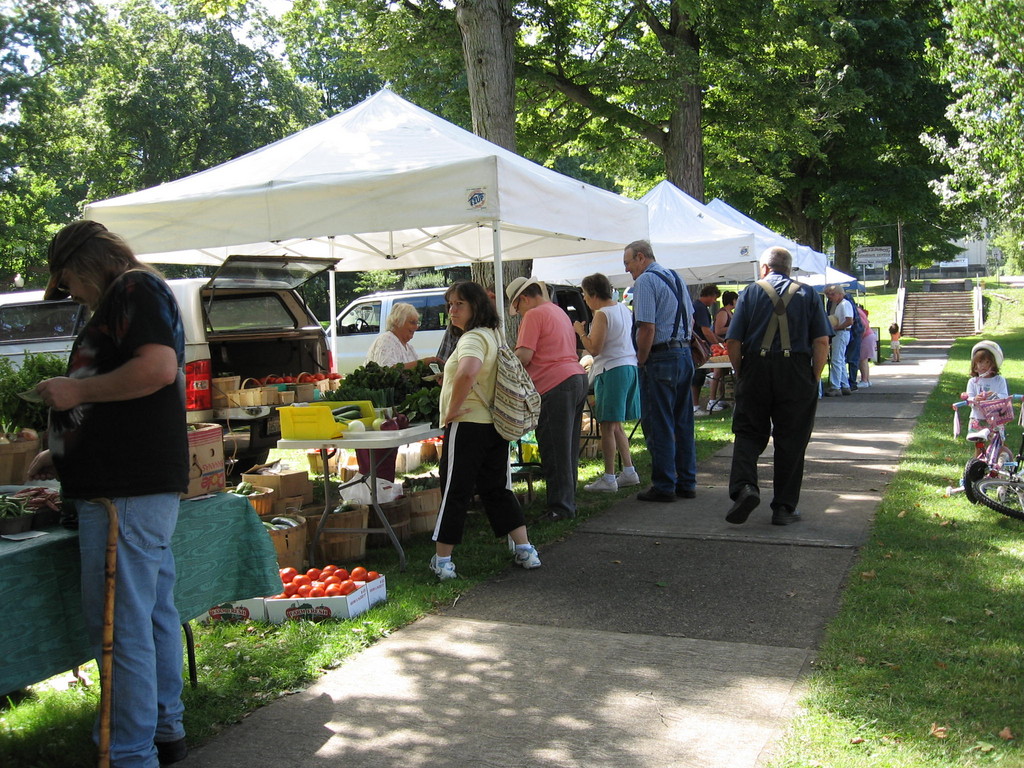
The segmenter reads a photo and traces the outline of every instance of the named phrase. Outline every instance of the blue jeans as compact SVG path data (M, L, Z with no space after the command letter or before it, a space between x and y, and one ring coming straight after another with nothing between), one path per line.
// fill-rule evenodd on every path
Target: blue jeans
M696 485L696 465L693 408L691 385L694 369L688 347L650 354L644 366L639 369L643 430L652 465L652 485L659 493L674 494L678 490L694 490Z
M836 331L831 343L829 374L829 388L837 390L850 388L846 360L846 349L849 342L850 331L846 329Z
M118 511L119 529L114 627L114 662L111 719L111 765L118 767L156 768L158 761L154 741L173 741L184 737L182 718L184 708L181 700L183 656L180 619L173 598L175 565L170 545L178 514L180 494L172 493L111 499ZM94 646L98 662L101 657L105 553L108 517L103 505L77 499L82 580L82 601L90 641ZM98 725L93 737L98 739Z
M541 408L538 426L535 431L546 487L546 505L548 510L570 517L575 515L576 505L575 496L578 479L581 420L588 389L587 374L582 373L571 376L541 396Z

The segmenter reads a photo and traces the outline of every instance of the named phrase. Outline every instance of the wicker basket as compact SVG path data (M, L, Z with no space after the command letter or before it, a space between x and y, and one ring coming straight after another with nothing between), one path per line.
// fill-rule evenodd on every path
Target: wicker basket
M261 516L272 514L276 494L276 490L266 487L254 486L254 492L246 497L257 514ZM227 492L233 492L233 489L227 489Z
M20 485L24 484L29 466L39 451L40 444L39 439L0 444L0 485Z
M380 504L381 509L400 542L408 540L410 533L410 504L408 498L404 496L394 501ZM368 535L367 544L368 548L391 546L391 540L386 533L373 533ZM377 527L381 524L374 514L373 527Z
M366 554L367 533L322 533L319 540L316 555L318 563L345 563L361 558ZM348 511L329 514L324 528L367 528L369 507L362 505ZM321 515L307 517L307 526L312 525L312 531L308 536L313 537Z
M291 567L304 571L307 553L307 541L305 525L292 528L267 531L275 547L279 568ZM260 518L267 522L271 522L273 515L269 514Z
M410 505L410 522L409 531L411 535L433 532L441 500L441 492L439 488L435 488L410 493L406 496Z

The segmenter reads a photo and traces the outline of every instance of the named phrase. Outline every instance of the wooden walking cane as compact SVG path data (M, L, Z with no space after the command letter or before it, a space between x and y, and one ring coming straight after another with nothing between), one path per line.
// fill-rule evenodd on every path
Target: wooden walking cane
M117 559L117 547L119 531L117 509L108 498L98 498L90 501L104 506L108 516L108 531L105 555L105 575L101 656L101 681L98 768L110 768L110 726L113 668L114 617L116 587Z

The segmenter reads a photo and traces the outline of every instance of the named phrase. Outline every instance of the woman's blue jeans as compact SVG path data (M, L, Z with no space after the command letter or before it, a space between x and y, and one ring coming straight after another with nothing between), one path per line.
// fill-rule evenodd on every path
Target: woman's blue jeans
M113 681L111 717L111 765L121 767L157 768L158 762L154 741L173 741L183 738L182 670L183 662L180 618L173 600L175 566L170 544L178 516L179 493L110 499L117 508L119 530L114 621ZM90 639L99 662L101 655L104 591L104 570L108 516L104 505L77 499L82 580L82 602ZM98 738L98 724L93 737Z

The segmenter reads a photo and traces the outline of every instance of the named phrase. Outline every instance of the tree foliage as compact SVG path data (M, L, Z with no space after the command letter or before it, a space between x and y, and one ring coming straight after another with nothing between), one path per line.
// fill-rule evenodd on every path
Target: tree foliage
M934 48L935 58L953 93L950 118L958 134L928 131L929 145L951 169L935 186L945 203L952 208L981 205L991 225L1004 231L1000 241L1007 255L1019 265L1024 266L1020 233L1024 230L1024 22L1019 3L1014 0L952 0L949 4L947 40Z

